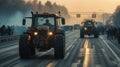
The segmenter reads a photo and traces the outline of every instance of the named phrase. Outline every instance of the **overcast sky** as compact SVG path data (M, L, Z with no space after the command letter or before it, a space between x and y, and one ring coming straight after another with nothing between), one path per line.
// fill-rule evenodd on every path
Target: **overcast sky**
M99 12L97 11L102 11L111 13L114 12L114 11L119 4L120 6L120 0L48 0L50 1L53 3L54 2L58 3L58 4L66 6L70 12L74 12L72 11L79 12L89 12L87 11L92 12L97 12L95 11ZM43 3L47 1L47 0L39 0Z

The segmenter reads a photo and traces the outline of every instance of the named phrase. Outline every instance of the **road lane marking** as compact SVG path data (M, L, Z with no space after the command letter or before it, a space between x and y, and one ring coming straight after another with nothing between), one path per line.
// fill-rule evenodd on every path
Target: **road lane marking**
M66 60L70 54L69 52L68 52L65 57L64 59Z
M85 48L81 48L80 51L79 57L81 57L85 55Z
M93 50L94 49L90 48L90 43L87 39L84 44L84 47L82 47L86 50L84 50L82 49L81 52L83 50L84 51L84 55L83 67L94 67L94 61L92 60L93 58L93 53L94 55Z
M76 38L66 50L67 51L74 45L73 42L74 44L77 39Z
M109 46L105 40L103 40L103 41L112 53L116 58L118 61L119 62L120 62L120 58L118 56ZM102 39L104 38L99 37Z
M118 47L117 49L117 46L114 46L115 49L119 52L120 51ZM111 41L107 40L107 42L108 42L112 45L114 45Z
M88 48L88 40L86 40L84 44L84 47L82 48Z
M72 49L76 46L73 44L73 42L74 44L77 39L75 39L70 46L66 49L66 53L70 48ZM70 54L69 52L68 52L65 57L64 59L66 60Z
M84 60L83 67L89 67L90 61L90 50L91 49L87 48L85 54L85 59Z
M76 63L72 63L71 67L78 67L78 64L80 64L81 60L77 60L77 62Z
M110 47L104 39L103 41L113 54L115 55L116 59L120 59L117 55Z
M0 53L2 53L6 51L8 51L12 49L18 48L18 45L16 45L14 46L9 47L2 49L0 49Z
M16 62L14 63L18 62L19 58L20 57L15 57L14 59L10 60L9 60L6 62L2 64L0 64L0 67L5 67L7 65L12 65L12 63Z
M73 49L75 45L74 45L70 48Z

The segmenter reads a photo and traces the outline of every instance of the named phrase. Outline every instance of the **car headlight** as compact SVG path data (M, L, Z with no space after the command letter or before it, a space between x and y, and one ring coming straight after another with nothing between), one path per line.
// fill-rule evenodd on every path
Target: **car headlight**
M34 35L38 35L38 32L34 32Z
M53 33L51 32L49 32L49 35L53 35Z
M85 30L87 30L86 26L84 29Z

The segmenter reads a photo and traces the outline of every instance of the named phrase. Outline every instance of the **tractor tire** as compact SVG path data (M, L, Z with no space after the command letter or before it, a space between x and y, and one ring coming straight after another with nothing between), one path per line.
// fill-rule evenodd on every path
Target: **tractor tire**
M28 35L21 35L19 41L19 55L21 59L25 59L31 57L29 56L35 55L35 49L32 43L32 42L31 40L29 44L28 37Z
M94 38L98 38L99 37L99 33L97 29L95 29L94 34Z
M55 40L54 51L54 55L56 59L63 59L65 55L65 37L61 34L59 34L55 36Z
M80 34L80 38L84 38L84 34Z

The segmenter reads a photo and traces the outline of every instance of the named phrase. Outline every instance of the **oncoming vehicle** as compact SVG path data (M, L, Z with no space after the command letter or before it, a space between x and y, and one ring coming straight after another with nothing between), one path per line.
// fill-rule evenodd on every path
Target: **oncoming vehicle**
M64 30L60 28L60 25L64 25L65 23L65 19L63 17L55 15L56 14L51 14L47 13L39 14L38 13L34 14L33 13L32 11L32 17L24 17L23 21L23 25L27 24L26 23L26 19L31 19L32 21L31 27L29 28L27 32L25 32L20 36L19 43L19 55L21 59L31 57L29 56L34 56L37 50L38 51L46 51L52 48L54 48L54 54L55 58L59 59L60 57L61 59L64 58L65 52L65 34Z
M67 25L63 27L65 31L73 31L73 26L71 25Z
M84 20L86 21L82 23L84 23L83 26L80 31L80 37L83 38L84 38L84 35L90 35L88 36L93 35L94 35L95 38L98 38L99 34L98 30L95 26L95 21L91 20Z
M74 30L80 30L80 25L78 24L74 24Z

